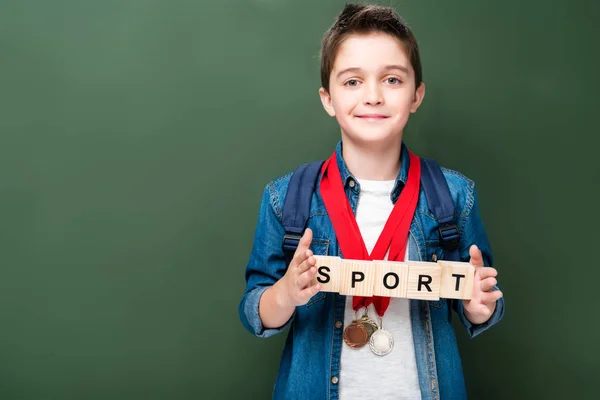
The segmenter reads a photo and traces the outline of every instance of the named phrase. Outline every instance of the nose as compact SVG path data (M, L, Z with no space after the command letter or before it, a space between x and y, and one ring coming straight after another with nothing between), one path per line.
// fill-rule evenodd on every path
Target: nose
M381 88L377 83L372 82L366 86L366 91L364 100L364 104L369 105L379 105L383 103L383 96Z

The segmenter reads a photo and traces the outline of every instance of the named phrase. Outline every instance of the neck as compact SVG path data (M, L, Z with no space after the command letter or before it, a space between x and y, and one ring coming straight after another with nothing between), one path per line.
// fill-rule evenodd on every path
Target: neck
M380 181L396 179L400 169L401 163L400 159L402 138L398 137L395 141L380 144L366 145L358 145L345 137L343 141L342 152L343 158L349 170L357 179L374 180Z

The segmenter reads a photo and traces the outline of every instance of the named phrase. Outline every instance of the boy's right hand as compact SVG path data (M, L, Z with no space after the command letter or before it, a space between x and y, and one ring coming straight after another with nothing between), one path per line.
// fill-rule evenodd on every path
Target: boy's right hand
M301 306L307 304L311 297L318 293L320 289L320 284L310 285L317 272L315 259L312 252L309 248L312 241L312 230L307 228L301 239L285 275L279 281L274 284L273 288L276 289L276 301L283 308Z

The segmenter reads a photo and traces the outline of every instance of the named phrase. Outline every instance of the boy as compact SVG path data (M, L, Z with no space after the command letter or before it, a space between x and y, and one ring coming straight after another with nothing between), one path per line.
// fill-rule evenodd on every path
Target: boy
M488 241L479 216L477 198L473 182L457 172L442 169L454 202L460 237L458 248L460 259L476 266L472 300L423 301L398 298L360 298L319 291L319 285L311 283L316 275L314 254L356 259L418 260L433 262L444 256L436 223L429 210L426 197L419 186L418 161L402 142L403 130L410 114L416 112L424 95L418 46L412 32L392 8L370 5L347 5L324 36L321 51L321 79L320 98L327 113L338 120L341 130L341 140L331 158L325 162L313 194L307 227L291 260L287 259L282 248L284 230L281 214L291 174L274 179L264 190L253 248L246 272L247 288L240 304L240 317L245 327L258 337L268 337L290 328L273 394L275 399L418 399L460 399L466 397L460 359L450 317L452 307L472 338L497 322L504 315L502 294L496 285L496 270L490 267L492 257ZM375 346L361 342L358 321L363 314L373 330L385 331L389 338Z

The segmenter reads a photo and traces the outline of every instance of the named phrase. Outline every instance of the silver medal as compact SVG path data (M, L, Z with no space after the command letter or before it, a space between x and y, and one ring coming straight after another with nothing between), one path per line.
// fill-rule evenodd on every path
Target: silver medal
M383 356L388 354L392 351L394 342L391 334L387 331L383 329L379 329L371 335L369 346L374 354L381 356Z
M388 354L392 351L394 345L394 341L392 335L387 331L382 328L381 319L380 317L380 328L373 333L370 338L369 344L371 351L375 354L380 356L384 356Z

